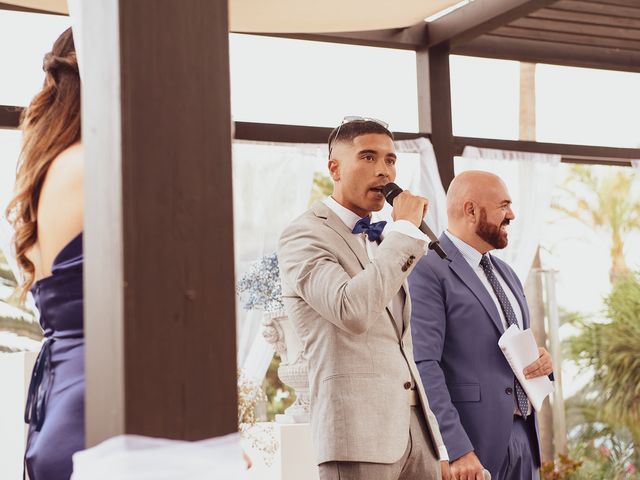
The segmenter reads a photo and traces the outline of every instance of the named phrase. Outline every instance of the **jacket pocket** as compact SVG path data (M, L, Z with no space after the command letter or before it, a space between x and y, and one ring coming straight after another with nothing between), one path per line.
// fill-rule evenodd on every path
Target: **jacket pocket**
M449 384L448 387L449 392L452 402L479 402L481 397L480 394L480 384Z
M323 378L321 382L326 382L333 379L348 378L369 378L378 377L379 374L372 372L356 372L352 373L339 373L330 375Z

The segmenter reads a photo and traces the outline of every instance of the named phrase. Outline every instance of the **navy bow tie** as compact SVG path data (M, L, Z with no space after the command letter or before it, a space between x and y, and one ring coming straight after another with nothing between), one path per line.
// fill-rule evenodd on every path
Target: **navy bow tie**
M366 216L358 220L351 233L357 234L365 232L369 241L378 241L380 238L385 226L387 222L386 221L382 221L371 223L371 220L369 216Z

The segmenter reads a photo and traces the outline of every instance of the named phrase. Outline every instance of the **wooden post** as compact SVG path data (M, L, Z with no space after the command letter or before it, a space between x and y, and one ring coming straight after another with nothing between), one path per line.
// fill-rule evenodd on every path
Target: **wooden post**
M449 49L448 45L444 45L417 52L418 81L420 102L426 106L419 108L420 129L430 127L431 139L438 164L438 168L443 185L446 191L454 176L454 150L452 120L449 57ZM428 108L425 96L428 87Z
M227 0L102 0L83 4L83 138L86 153L85 266L86 390L87 444L91 446L121 432L193 441L237 431L236 346L231 167Z

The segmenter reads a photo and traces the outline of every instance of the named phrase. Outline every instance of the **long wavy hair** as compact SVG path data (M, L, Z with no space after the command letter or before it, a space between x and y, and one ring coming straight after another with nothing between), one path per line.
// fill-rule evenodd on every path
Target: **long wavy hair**
M27 258L27 253L37 240L37 220L38 206L41 189L52 162L63 151L81 139L80 94L80 80L78 66L71 29L69 28L56 40L51 51L44 56L43 67L45 78L43 88L34 98L22 114L21 125L23 132L22 148L17 168L14 196L8 205L5 213L15 232L13 243L18 264L24 274L24 278L18 290L22 302L25 298L29 289L34 282L35 274L34 264Z

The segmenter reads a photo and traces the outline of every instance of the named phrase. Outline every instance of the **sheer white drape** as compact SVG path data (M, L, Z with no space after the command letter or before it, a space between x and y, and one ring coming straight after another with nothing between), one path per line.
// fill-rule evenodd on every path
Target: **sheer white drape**
M631 160L631 163L634 169L640 172L640 160Z
M423 196L429 199L429 207L425 221L436 235L440 235L446 228L446 194L441 181L433 148L431 142L425 138L419 138L412 140L395 141L395 145L398 156L397 169L397 177L395 183L404 189L410 190L412 193ZM386 203L384 209L377 215L386 220L391 220L391 207Z
M12 197L14 190L16 168L20 152L21 144L21 133L17 131L7 130L0 130L0 152L2 160L0 163L0 249L4 254L11 269L15 277L20 278L19 270L13 252L11 245L13 236L13 229L7 221L5 217L5 210Z
M312 189L313 175L319 164L326 160L326 145L279 144L235 141L233 147L233 184L236 279L241 278L251 264L266 255L274 252L281 233L288 223L307 209ZM247 377L261 381L273 355L273 348L261 336L262 311L244 311L238 302L237 306L238 330L238 363L244 370Z
M540 241L540 235L551 200L561 156L466 147L461 158L455 158L455 174L468 170L485 170L500 176L506 184L513 201L513 207L516 217L509 227L509 244L504 250L495 250L491 253L504 260L514 269L522 282L524 284Z

